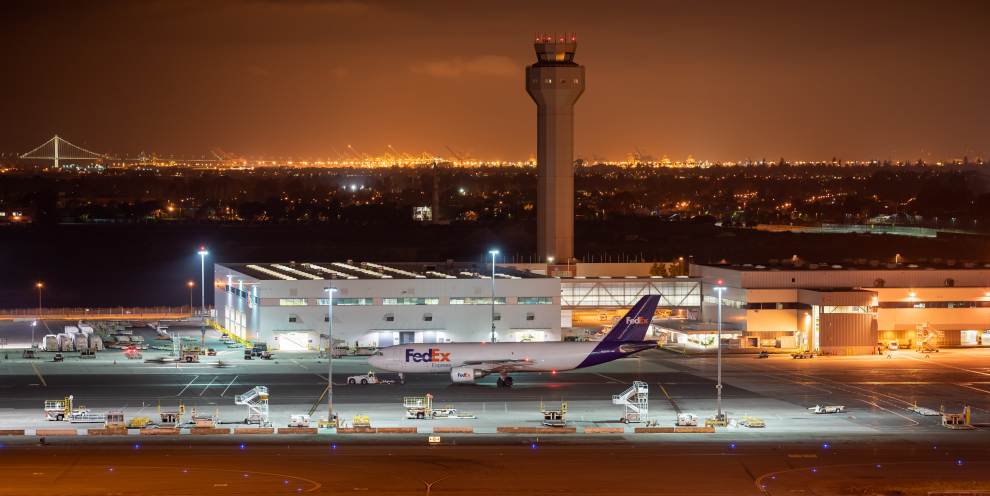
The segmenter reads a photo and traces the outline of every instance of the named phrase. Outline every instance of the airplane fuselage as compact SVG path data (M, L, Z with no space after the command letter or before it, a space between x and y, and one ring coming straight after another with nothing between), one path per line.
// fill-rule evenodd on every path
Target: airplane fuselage
M514 372L557 372L588 367L612 361L656 346L656 342L644 340L660 299L659 295L645 295L618 321L601 342L552 342L407 344L388 347L378 351L369 360L369 364L376 368L399 373L448 373L454 383L471 383L490 374L498 373L502 376L497 382L497 386L511 386L512 381L508 374Z
M547 372L570 370L595 365L623 357L636 352L655 347L655 342L624 342L607 343L595 342L526 342L522 343L449 343L396 345L382 349L380 356L371 357L368 363L377 368L393 372L412 373L447 373L459 367L498 368L503 371Z

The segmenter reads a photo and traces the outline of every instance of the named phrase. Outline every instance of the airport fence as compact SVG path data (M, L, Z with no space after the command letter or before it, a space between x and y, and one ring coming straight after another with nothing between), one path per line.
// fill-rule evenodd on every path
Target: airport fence
M32 308L0 309L0 320L133 320L172 318L185 318L202 316L202 312L199 307L179 306L156 306L154 307L110 307L96 308L92 307ZM209 315L211 308L205 312Z

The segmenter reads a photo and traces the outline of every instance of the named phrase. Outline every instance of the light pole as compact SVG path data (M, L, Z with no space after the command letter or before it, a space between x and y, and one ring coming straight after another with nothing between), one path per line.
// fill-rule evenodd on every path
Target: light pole
M190 311L192 314L193 310L193 291L194 285L195 287L194 281L191 280L187 282L187 285L189 289L189 303Z
M492 267L491 286L492 290L491 299L491 342L496 343L495 329L496 331L495 320L495 297L496 293L495 284L495 270L496 258L500 250L494 249L489 251L492 257Z
M205 310L205 258L209 253L205 248L205 246L200 246L199 251L197 252L201 259L201 312L204 317L206 313Z
M332 373L333 334L332 333L332 315L333 295L338 289L329 287L324 289L328 295L328 380L327 387L328 409L328 423L332 422L335 427L337 425L334 420L333 405Z
M44 282L39 281L35 284L38 294L38 321L42 320L42 290L44 287ZM35 325L32 325L32 329L31 346L32 350L35 346Z
M717 408L716 421L724 421L725 419L721 404L722 398L722 331L722 301L723 293L726 288L723 284L723 280L718 279L714 288L718 296L717 311L717 382L716 386L717 398Z

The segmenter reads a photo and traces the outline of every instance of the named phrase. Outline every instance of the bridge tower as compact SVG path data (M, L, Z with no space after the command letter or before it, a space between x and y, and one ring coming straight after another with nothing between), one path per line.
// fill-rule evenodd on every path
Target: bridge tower
M57 135L56 135L30 151L20 155L19 158L27 159L53 160L54 169L58 169L60 165L60 161L64 159L81 160L101 160L108 157L75 145L69 142Z
M573 106L585 89L585 68L573 61L577 43L574 36L556 36L538 35L534 44L537 61L526 68L526 90L537 105L537 256L541 261L568 263L574 256L574 213Z

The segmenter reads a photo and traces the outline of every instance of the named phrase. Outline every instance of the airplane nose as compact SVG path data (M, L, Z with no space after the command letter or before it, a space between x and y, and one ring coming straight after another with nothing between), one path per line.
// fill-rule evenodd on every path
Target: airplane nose
M376 368L379 366L381 357L379 356L369 356L368 361L369 365Z

